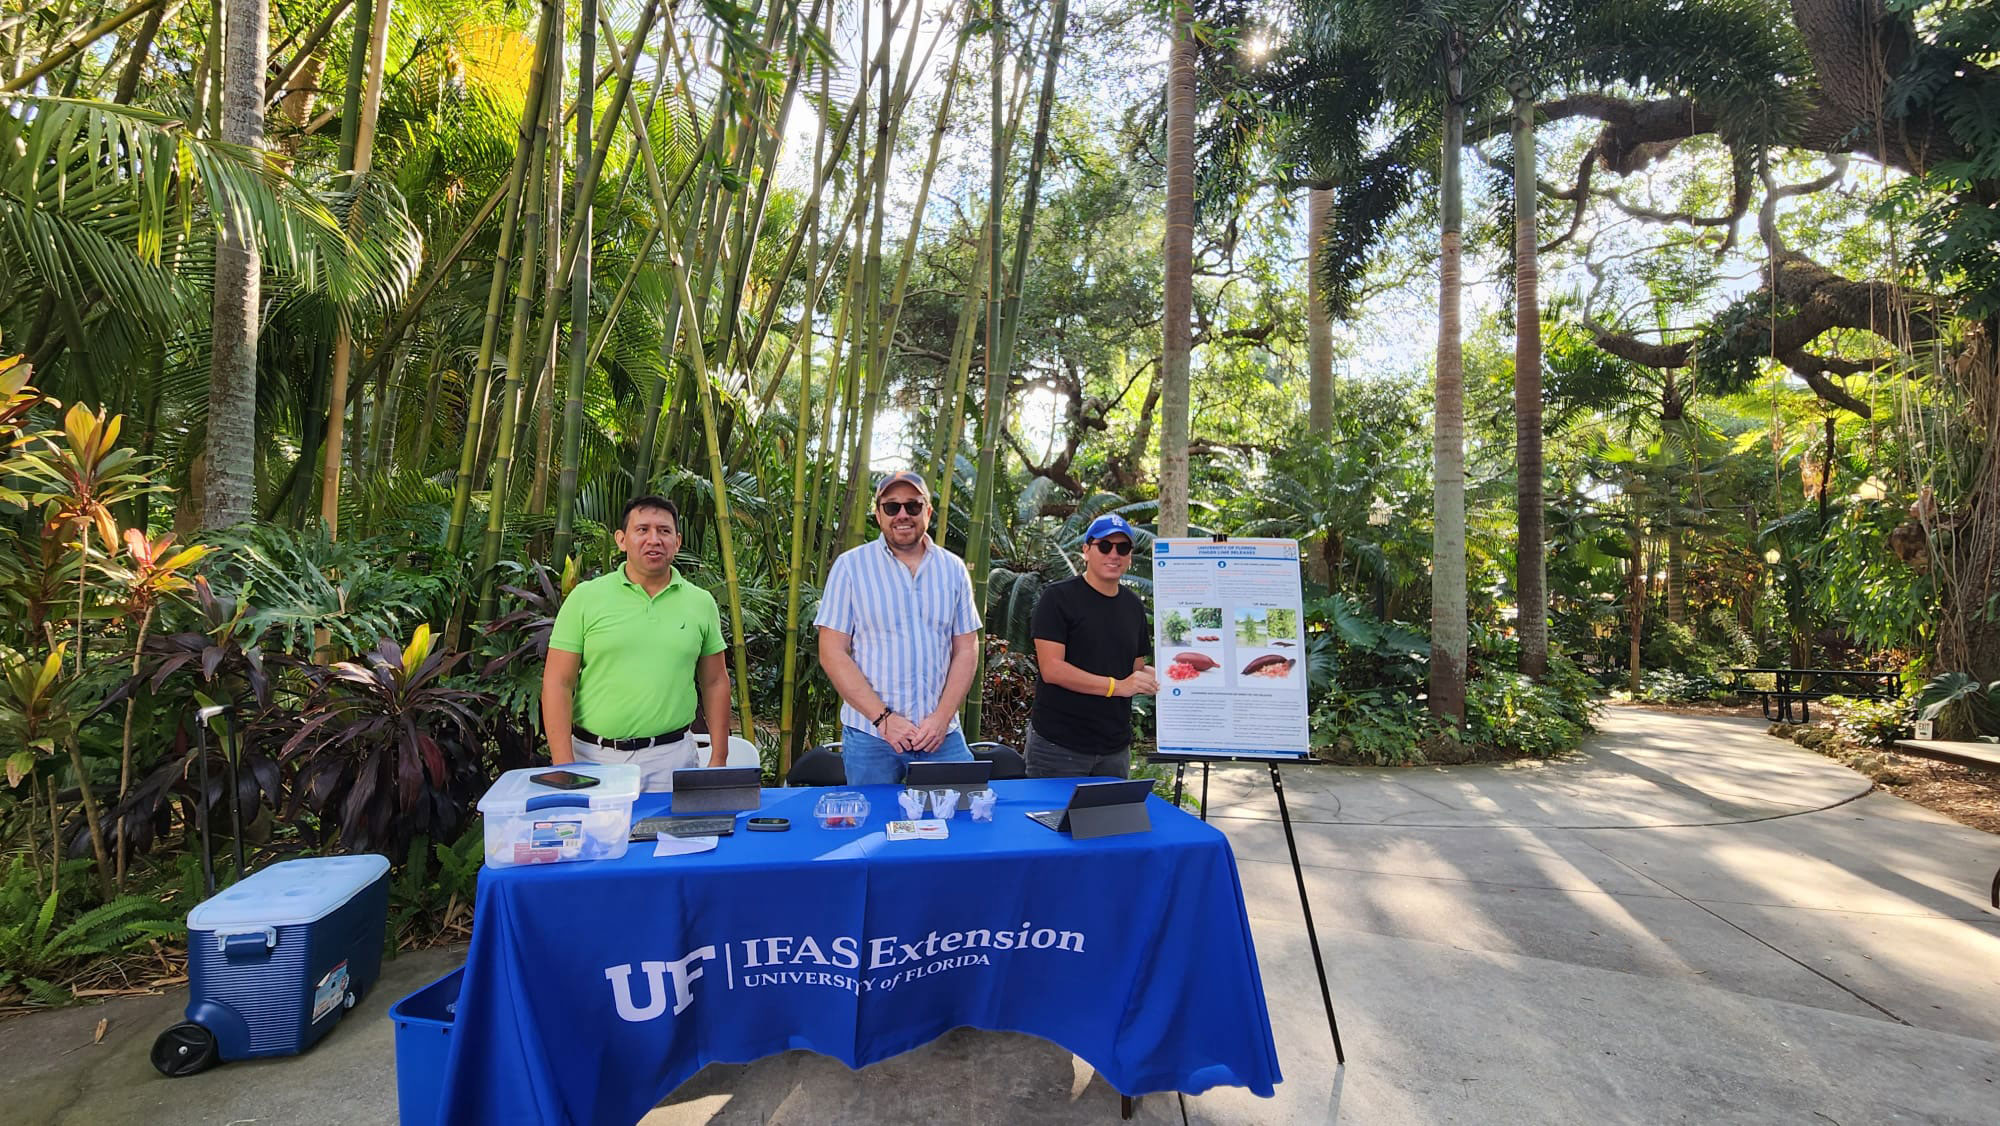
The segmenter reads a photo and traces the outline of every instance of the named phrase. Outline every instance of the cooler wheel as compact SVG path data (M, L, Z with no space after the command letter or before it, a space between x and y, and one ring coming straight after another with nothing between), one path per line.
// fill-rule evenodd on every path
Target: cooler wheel
M151 1051L151 1060L156 1069L168 1077L185 1077L206 1070L218 1061L218 1047L214 1035L201 1024L184 1021L163 1031L156 1040Z

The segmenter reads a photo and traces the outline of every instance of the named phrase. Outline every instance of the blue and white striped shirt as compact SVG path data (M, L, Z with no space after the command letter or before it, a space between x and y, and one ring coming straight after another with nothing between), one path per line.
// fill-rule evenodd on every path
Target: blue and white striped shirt
M816 614L815 625L851 635L853 655L863 675L886 704L916 723L938 708L947 676L952 638L981 629L968 570L963 560L926 538L926 552L914 574L879 538L842 553L832 565ZM865 716L843 700L841 723L870 732L874 716Z

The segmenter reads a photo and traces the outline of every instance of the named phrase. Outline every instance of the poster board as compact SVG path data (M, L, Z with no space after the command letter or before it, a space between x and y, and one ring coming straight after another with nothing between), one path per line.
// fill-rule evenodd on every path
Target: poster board
M1159 673L1156 744L1161 754L1242 758L1302 759L1310 753L1300 554L1296 540L1174 538L1155 540L1153 581L1156 667Z

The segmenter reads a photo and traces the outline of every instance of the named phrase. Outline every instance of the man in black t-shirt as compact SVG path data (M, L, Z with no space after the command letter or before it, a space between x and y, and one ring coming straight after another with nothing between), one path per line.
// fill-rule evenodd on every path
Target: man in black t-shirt
M1130 566L1135 534L1121 515L1098 516L1086 529L1083 574L1047 587L1036 606L1032 625L1038 668L1036 694L1026 738L1026 767L1030 777L1101 776L1124 778L1129 774L1131 696L1157 692L1157 677L1148 660L1152 640L1142 602L1119 582Z

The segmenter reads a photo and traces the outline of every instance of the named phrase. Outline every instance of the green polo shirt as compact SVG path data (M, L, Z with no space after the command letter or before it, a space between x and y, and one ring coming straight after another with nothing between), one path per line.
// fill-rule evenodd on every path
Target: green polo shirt
M676 567L668 586L652 597L628 577L622 564L614 571L577 585L561 605L550 636L550 647L581 655L581 669L574 699L573 723L603 738L628 738L658 735L689 725L697 712L696 665L700 657L725 651L717 604L708 592L690 583Z

